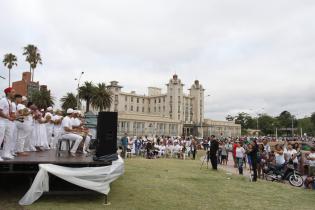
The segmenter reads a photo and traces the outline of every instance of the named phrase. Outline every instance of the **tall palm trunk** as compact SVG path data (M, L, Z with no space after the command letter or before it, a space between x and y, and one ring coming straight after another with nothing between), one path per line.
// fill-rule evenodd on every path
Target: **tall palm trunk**
M32 79L32 83L34 80L34 69L32 69L32 74L31 72Z
M11 69L9 67L9 87L11 87Z
M86 112L89 112L90 106L90 99L86 100Z

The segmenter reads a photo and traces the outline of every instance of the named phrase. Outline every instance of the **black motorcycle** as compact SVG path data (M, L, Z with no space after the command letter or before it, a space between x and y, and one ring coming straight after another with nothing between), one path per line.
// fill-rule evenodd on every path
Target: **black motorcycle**
M285 180L289 181L290 184L295 187L302 187L303 185L303 179L301 174L295 169L293 164L289 164L287 163L280 167L271 164L267 164L264 168L263 171L266 180L271 181L284 182Z

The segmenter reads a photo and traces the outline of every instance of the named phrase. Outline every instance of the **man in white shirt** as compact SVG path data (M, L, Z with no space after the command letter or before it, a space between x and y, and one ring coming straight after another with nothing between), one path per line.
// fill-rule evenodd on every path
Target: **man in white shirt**
M294 165L294 168L297 169L298 164L297 151L294 149L293 148L291 144L288 144L286 153L286 157L289 162L291 159Z
M72 156L75 156L75 154L80 143L83 139L83 137L79 135L74 133L76 130L72 128L71 119L71 118L73 115L73 109L68 109L67 112L67 116L63 118L61 125L62 129L62 138L72 140L70 141L75 141L75 142L70 152Z
M83 121L79 118L80 114L80 111L78 110L74 110L73 115L72 122L72 126L74 129L78 129L79 131L83 131L87 132L87 130L84 126L83 128ZM86 135L84 138L83 153L85 153L90 152L89 148L90 140L91 142L91 137L90 135Z
M13 159L13 157L10 153L10 143L12 136L12 128L11 124L14 120L15 119L12 111L12 105L11 101L14 97L15 93L15 91L13 88L9 87L4 90L6 97L2 98L0 101L0 146L3 142L3 151L1 155L0 156L0 161L3 161L3 159Z

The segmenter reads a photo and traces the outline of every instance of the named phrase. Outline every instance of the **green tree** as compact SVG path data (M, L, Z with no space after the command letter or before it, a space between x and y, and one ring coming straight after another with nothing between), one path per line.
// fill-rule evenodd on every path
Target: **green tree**
M25 47L24 48L23 56L24 54L26 57L26 61L29 63L30 67L30 72L32 76L32 81L34 81L34 71L38 64L42 64L42 61L41 56L39 52L39 49L34 45L30 44Z
M60 99L61 104L62 102L61 106L63 110L67 110L69 108L75 109L73 108L77 107L77 100L76 96L72 93L68 93Z
M46 90L40 90L35 92L34 92L31 97L32 102L40 109L45 109L50 106L53 106L54 104L54 97L52 97L50 91Z
M288 111L284 111L280 113L280 114L277 118L277 120L279 124L280 128L289 128L291 129L292 127L295 128L297 127L297 121L294 115L293 115ZM288 135L293 131L288 130L287 129L286 134ZM293 126L292 124L293 122Z
M102 111L106 109L106 108L110 108L112 101L112 92L106 88L106 87L105 83L100 83L95 87L94 94L91 100L91 104L94 109L99 109L97 110Z
M302 129L303 133L307 133L308 136L314 136L315 134L315 127L313 123L312 124L312 120L311 117L304 117L306 118L298 119L298 130Z
M274 134L275 130L275 123L276 119L273 117L266 114L261 114L263 115L260 115L258 119L259 125L259 129L261 130L262 134L266 135L270 134Z
M4 66L8 68L9 72L9 88L11 85L11 70L13 66L17 66L17 58L14 54L10 53L6 54L4 56L3 62Z
M86 102L86 112L88 112L89 111L92 98L94 95L96 89L93 83L91 82L86 81L83 86L79 87L79 98L85 100Z
M227 121L233 121L234 119L234 117L230 115L227 115L226 118Z
M315 129L315 113L314 111L311 115L310 120L314 127Z
M243 129L247 129L252 128L254 120L253 119L248 113L242 112L240 113L238 113L238 115L234 117L236 125L237 124L240 124L242 128Z

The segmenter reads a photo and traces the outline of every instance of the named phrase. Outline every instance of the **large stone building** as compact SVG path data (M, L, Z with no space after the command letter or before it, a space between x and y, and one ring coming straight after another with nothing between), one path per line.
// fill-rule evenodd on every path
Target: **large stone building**
M145 135L151 136L156 135L178 136L185 135L192 135L201 137L213 134L227 136L240 136L240 126L230 122L220 121L213 121L208 119L204 119L204 92L205 90L197 79L190 88L188 94L184 93L184 85L176 74L173 76L166 85L167 89L166 93L162 93L162 88L152 87L148 87L148 95L141 95L137 94L133 91L128 93L122 91L123 87L119 85L117 81L112 81L108 87L112 91L113 97L112 103L109 111L113 111L118 112L118 135L122 135L126 132L130 135L140 136Z

